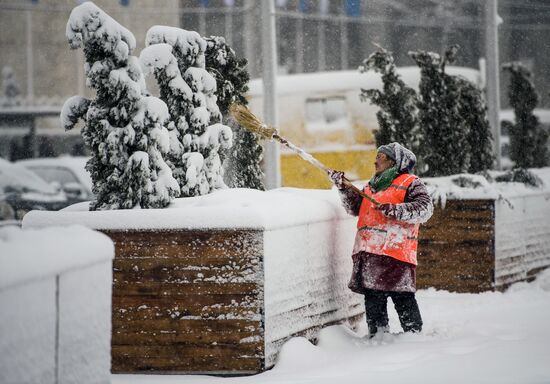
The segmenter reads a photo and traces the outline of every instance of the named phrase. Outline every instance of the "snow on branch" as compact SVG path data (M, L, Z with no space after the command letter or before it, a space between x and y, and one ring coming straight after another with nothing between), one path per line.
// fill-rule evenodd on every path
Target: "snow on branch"
M146 45L148 46L157 44L166 43L173 47L177 52L176 56L185 58L185 61L180 64L180 71L183 63L184 67L193 66L204 68L205 64L205 59L204 54L206 50L206 42L196 31L189 31L175 27L163 26L153 26L148 31L146 35Z
M163 43L161 44L151 45L142 50L139 59L145 75L153 74L157 77L161 74L166 77L167 84L173 94L189 101L192 99L192 91L188 84L183 79L179 70L177 59L172 53L173 47L168 44Z
M77 124L80 119L84 119L91 101L83 97L79 96L73 96L66 100L62 108L60 117L63 128L67 131L72 129Z
M136 39L132 33L117 22L92 2L86 2L74 8L70 15L66 28L66 36L72 49L79 48L91 43L93 44L101 42L101 46L105 53L111 54L119 60L126 60L128 56L136 47Z
M207 127L205 132L200 138L202 148L203 147L223 148L226 149L230 148L232 145L232 141L233 133L230 127L217 123Z

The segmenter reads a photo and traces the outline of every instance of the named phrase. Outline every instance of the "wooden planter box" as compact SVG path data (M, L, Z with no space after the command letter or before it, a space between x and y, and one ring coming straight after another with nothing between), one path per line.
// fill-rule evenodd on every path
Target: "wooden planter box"
M344 322L353 328L363 317L363 302L345 289L350 270L329 264L336 256L326 252L322 255L293 255L292 243L296 241L311 241L304 232L314 232L312 227L319 226L326 238L330 223L322 223L265 232L261 230L191 230L165 231L104 231L115 243L113 295L112 373L160 372L171 373L248 374L260 372L274 365L277 353L284 342L293 336L305 336L313 340L321 327ZM293 266L291 257L295 257L293 273L274 265L283 262ZM267 263L273 265L272 272L266 268L265 256L271 259ZM277 242L286 241L287 245L272 246ZM286 276L287 271L295 276Z
M91 212L33 212L27 215L26 226L58 225L80 222L100 230L113 240L115 247L112 299L112 373L146 373L239 375L257 373L272 367L283 343L291 337L302 335L314 341L322 327L335 324L345 324L352 328L364 319L363 297L350 292L347 287L352 265L350 256L355 232L355 218L346 215L336 194L325 191L320 195L294 196L287 192L261 193L266 200L254 203L261 205L248 210L244 206L236 215L235 202L215 209L204 207L184 209L111 211ZM198 201L183 198L182 203Z
M417 285L419 289L431 287L457 292L479 292L491 290L503 290L516 281L531 281L537 273L550 266L550 193L543 192L526 195L508 196L504 199L468 200L448 200L445 207L437 206L430 221L421 227L419 241L419 265L417 271Z
M125 232L105 231L115 242L113 294L112 372L160 371L194 373L254 373L264 369L264 345L263 292L262 231L194 231L139 231Z
M456 292L480 292L494 289L495 255L495 213L494 200L449 200L444 208L437 206L431 219L420 228L419 239L417 278L417 288L422 289L431 287Z

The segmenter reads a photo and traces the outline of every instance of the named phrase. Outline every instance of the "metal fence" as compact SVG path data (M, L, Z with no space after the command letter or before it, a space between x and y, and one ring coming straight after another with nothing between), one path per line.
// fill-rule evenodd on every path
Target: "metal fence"
M376 49L373 42L393 51L398 65L414 65L408 56L408 51L420 49L442 52L449 44L458 43L461 47L457 65L478 67L478 59L484 55L484 10L482 0L440 1L416 0L346 0L342 1L312 0L275 0L279 73L296 73L348 69L356 69L363 59ZM80 2L76 0L0 0L0 22L2 26L0 68L13 67L20 94L31 104L55 104L72 94L86 94L82 52L70 52L64 36L65 26L72 8ZM249 69L253 77L261 76L261 31L260 2L253 0L165 0L161 3L150 0L97 0L96 4L135 34L138 42L137 54L143 48L145 34L148 28L156 24L170 25L198 31L202 35L222 35L233 46L237 53L249 59ZM546 68L550 50L544 36L550 28L550 4L540 1L522 1L500 0L499 12L504 22L499 26L500 35L501 61L520 60L533 69L538 88L544 90L550 87ZM547 96L543 94L543 102L547 103Z

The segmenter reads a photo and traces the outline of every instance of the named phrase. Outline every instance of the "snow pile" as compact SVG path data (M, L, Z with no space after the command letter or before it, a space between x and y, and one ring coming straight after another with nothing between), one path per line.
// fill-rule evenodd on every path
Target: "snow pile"
M39 230L24 230L14 227L4 227L0 229L0 346L0 383L46 383L109 382L110 360L112 259L114 255L113 243L106 236L82 227L73 226L65 228L50 228Z
M96 229L204 229L213 228L270 229L298 226L305 223L327 221L348 217L343 208L336 190L311 190L288 188L281 188L266 192L249 189L227 189L216 191L208 195L175 199L169 207L164 209L132 210L113 210L88 213L88 202L76 204L57 212L31 211L24 218L23 227L46 227L54 225L65 225L77 223Z
M442 177L422 178L422 180L426 185L435 203L439 203L444 207L447 200L454 199L470 200L475 199L504 200L516 196L525 196L539 194L546 194L550 193L550 168L546 168L532 169L528 170L542 180L540 188L531 187L523 183L515 182L489 182L486 177L480 175L464 174L460 174ZM502 174L502 172L491 172L489 177L494 178Z
M110 239L105 235L80 226L72 226L64 228L58 228L52 227L39 230L22 230L16 227L7 226L0 228L0 290L17 284L61 274L67 271L80 268L100 262L112 259L114 255L114 247Z
M550 320L550 269L532 283L519 283L511 287L506 293L490 292L479 294L460 294L430 289L419 291L417 296L424 320L424 331L420 334L384 335L380 338L369 340L364 338L366 328L355 333L339 325L322 329L317 346L302 338L294 338L285 344L275 367L271 370L259 375L235 378L206 377L202 376L112 375L112 384L178 384L213 383L227 384L246 383L326 384L343 383L401 384L405 381L412 384L467 383L550 383L550 357L548 324ZM400 330L397 316L389 300L390 314L390 325L395 332Z
M439 204L444 207L447 200L452 199L497 199L499 196L498 192L493 184L489 183L485 177L479 175L463 174L442 177L422 178L422 180L426 185L431 196L435 204Z

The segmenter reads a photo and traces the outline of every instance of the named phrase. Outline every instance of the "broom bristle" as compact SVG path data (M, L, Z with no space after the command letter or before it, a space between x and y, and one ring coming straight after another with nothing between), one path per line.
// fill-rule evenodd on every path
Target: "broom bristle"
M230 106L230 111L234 118L241 126L254 133L262 137L267 139L271 139L277 132L276 128L270 127L263 123L245 106L241 104L235 103Z

